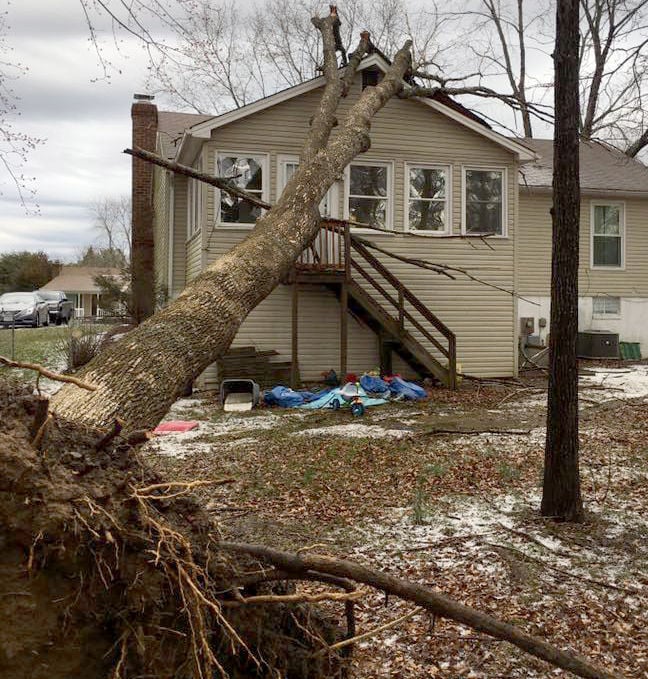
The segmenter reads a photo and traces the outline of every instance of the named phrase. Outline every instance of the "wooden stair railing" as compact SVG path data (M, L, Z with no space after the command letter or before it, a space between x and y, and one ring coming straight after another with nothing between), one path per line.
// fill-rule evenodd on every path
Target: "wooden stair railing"
M351 237L351 247L352 253L349 258L352 271L356 272L394 309L398 322L399 329L403 333L407 332L405 326L406 322L418 331L447 361L447 368L448 386L456 389L456 338L453 332L434 314L376 257L370 252L366 246ZM438 339L414 316L407 305L411 306L421 317L442 336ZM376 273L380 275L384 281L377 280ZM386 286L390 286L394 292L387 291ZM368 264L371 270L366 269Z
M400 336L416 342L415 338L406 330L406 324L415 329L446 359L447 365L444 370L448 387L455 389L457 384L456 365L456 339L454 333L434 314L363 244L353 237L350 225L347 221L335 219L322 220L322 227L295 263L295 272L303 274L334 274L342 277L343 282L351 283L354 271L378 293L383 304L377 303L385 314L397 322ZM436 333L436 337L410 310L415 310ZM429 355L430 360L440 364L421 344L420 349ZM383 302L388 302L387 309Z

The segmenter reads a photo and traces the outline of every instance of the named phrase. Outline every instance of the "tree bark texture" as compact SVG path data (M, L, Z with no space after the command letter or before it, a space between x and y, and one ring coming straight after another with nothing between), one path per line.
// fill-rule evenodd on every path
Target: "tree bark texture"
M580 521L584 517L580 490L578 424L578 371L576 351L578 316L578 277L580 196L579 173L579 91L578 86L579 0L559 0L557 6L556 44L555 49L555 101L556 117L554 151L552 267L549 383L543 495L541 509L543 515L570 521Z
M373 116L402 88L404 75L411 65L410 43L406 44L396 55L391 67L377 86L366 88L349 112L336 137L329 141L318 124L314 134L320 134L309 161L301 163L274 207L263 216L246 239L214 263L186 287L179 297L90 362L78 376L98 388L90 395L77 387L64 387L53 399L52 408L55 413L95 427L110 427L117 416L124 421L127 429L141 429L154 426L166 412L188 381L195 378L228 349L244 319L287 275L295 260L315 235L320 224L318 205L329 188L352 159L370 147L369 133ZM337 107L343 88L337 88L337 95L326 99L327 107ZM330 131L330 117L316 116ZM333 30L329 21L324 30ZM331 92L325 86L325 96Z

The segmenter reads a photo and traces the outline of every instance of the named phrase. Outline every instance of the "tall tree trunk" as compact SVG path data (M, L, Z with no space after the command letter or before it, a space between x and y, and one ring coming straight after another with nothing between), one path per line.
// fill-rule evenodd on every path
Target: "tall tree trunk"
M543 496L541 506L542 515L570 521L580 521L584 517L580 491L578 425L578 371L576 349L578 318L578 279L580 202L578 125L579 117L578 60L579 34L579 0L558 0L556 17L555 74L555 106L556 116L554 149L552 273L551 306L550 364Z
M197 376L227 350L243 320L287 275L294 262L316 233L320 220L317 206L329 188L352 159L369 148L371 119L402 87L404 74L411 66L410 42L406 44L395 57L391 67L377 86L366 88L350 111L337 136L328 142L328 133L334 123L330 116L316 114L312 130L318 141L305 145L311 160L300 164L275 206L262 217L248 237L192 281L178 298L89 363L78 376L98 387L94 392L65 387L53 398L52 408L57 414L73 418L90 426L109 426L118 416L132 429L151 427L159 421L187 382ZM325 88L322 104L335 110L344 91L335 84L336 96L330 96L330 87ZM326 30L333 30L329 21Z

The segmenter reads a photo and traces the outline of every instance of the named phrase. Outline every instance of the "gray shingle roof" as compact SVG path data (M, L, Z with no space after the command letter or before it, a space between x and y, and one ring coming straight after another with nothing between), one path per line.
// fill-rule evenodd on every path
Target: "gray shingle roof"
M158 111L158 135L160 146L161 155L166 158L171 159L175 157L177 146L185 129L203 122L213 117L212 115Z
M591 191L648 194L648 167L636 159L630 158L617 149L603 143L591 141L580 141L580 168L581 190ZM520 185L535 188L550 188L552 184L553 154L553 140L524 138L518 141L534 151L540 156L539 160L525 164L520 169Z
M105 267L90 267L74 265L64 265L58 275L42 287L43 290L58 290L67 292L86 293L99 293L100 289L94 281L95 277L100 276L106 276L114 278L121 278L121 272L119 268Z

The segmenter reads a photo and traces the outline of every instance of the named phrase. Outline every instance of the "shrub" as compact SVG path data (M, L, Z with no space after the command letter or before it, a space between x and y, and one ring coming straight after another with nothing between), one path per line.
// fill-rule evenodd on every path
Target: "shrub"
M74 371L85 365L95 356L99 353L103 340L104 333L101 331L91 326L78 326L69 328L66 333L65 337L60 340L57 347L57 352L65 362L65 369L69 371Z

